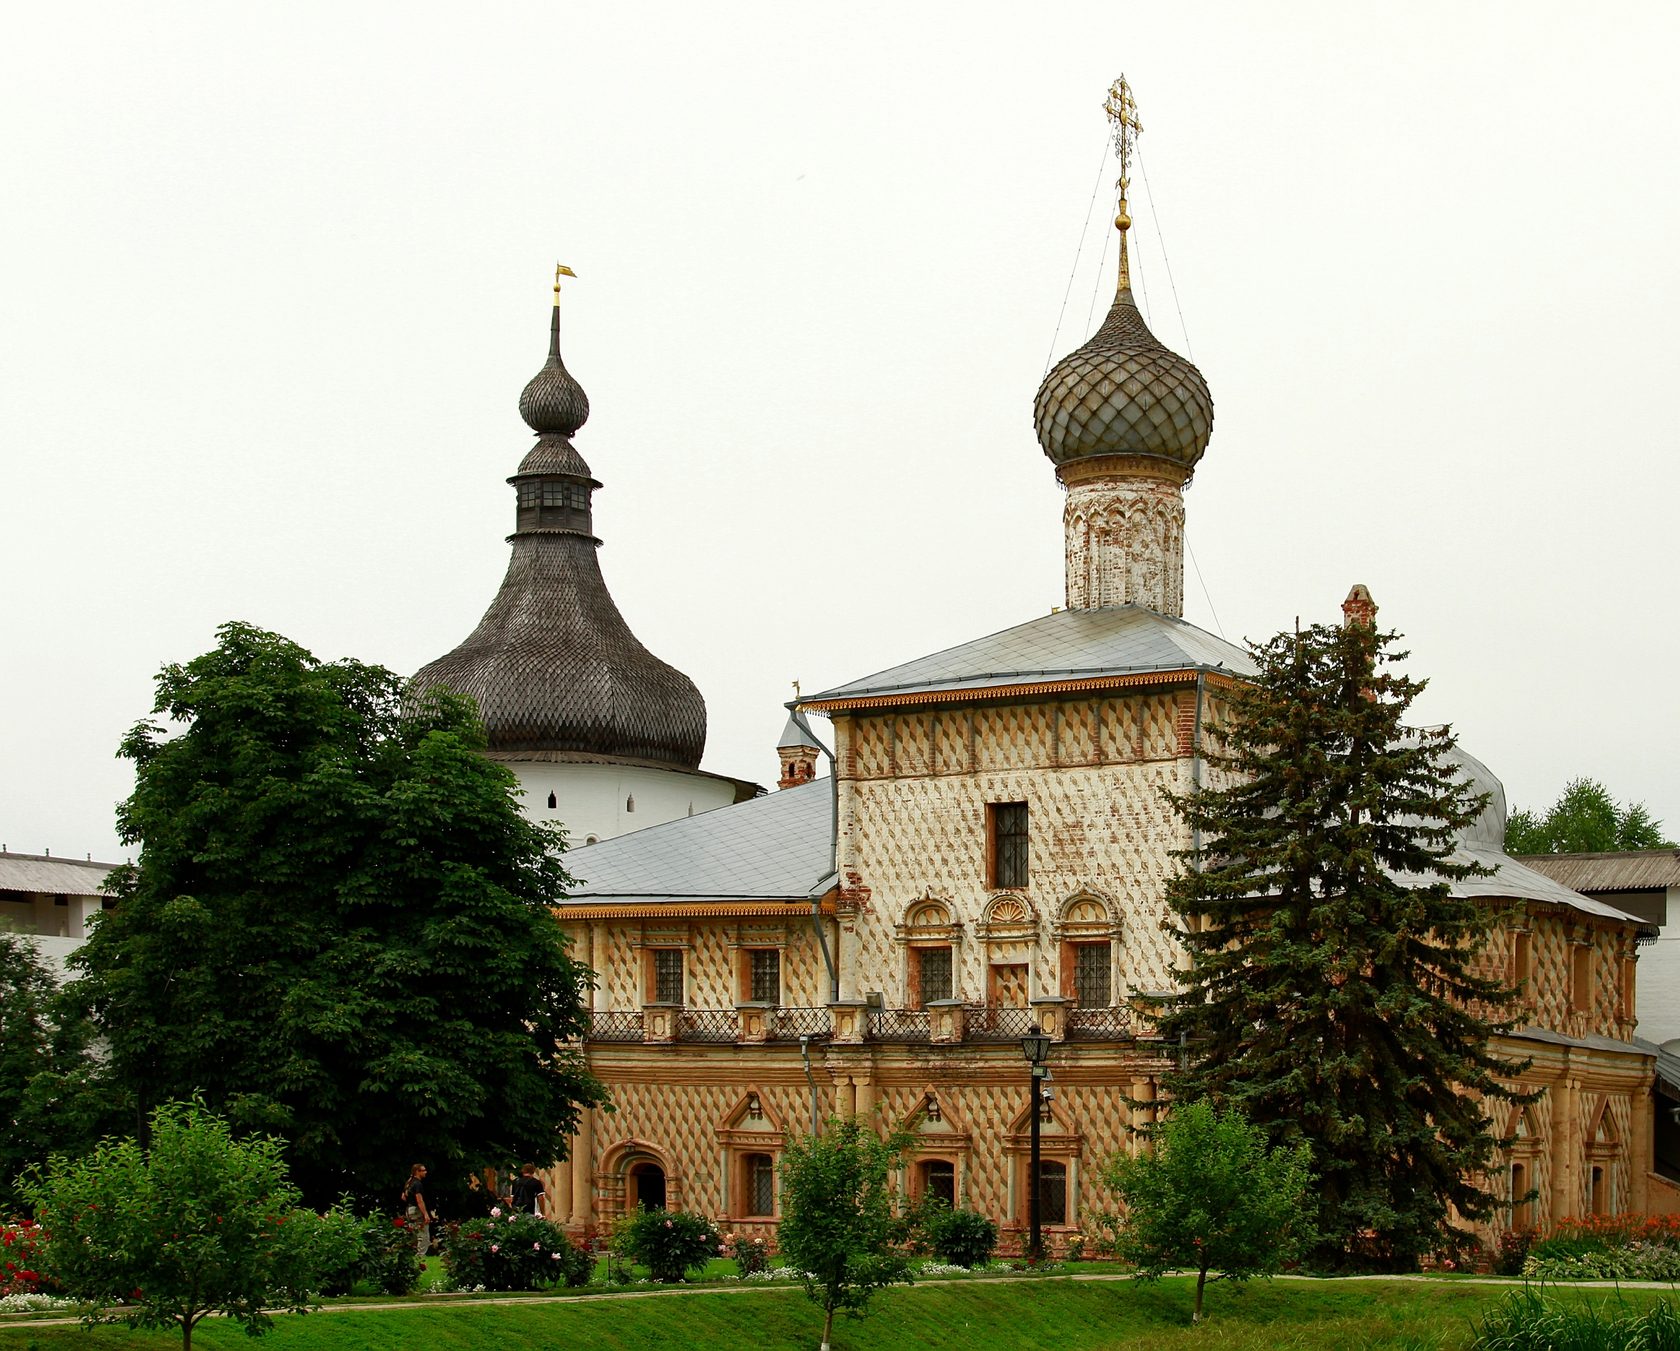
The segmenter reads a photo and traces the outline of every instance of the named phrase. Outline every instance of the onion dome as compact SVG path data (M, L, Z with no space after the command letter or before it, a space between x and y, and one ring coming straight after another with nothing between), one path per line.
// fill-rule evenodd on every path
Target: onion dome
M587 419L588 400L559 357L557 284L548 363L525 388L519 411L539 437L510 480L518 499L510 563L499 591L474 632L455 650L422 668L410 682L410 698L442 686L476 701L490 752L545 754L697 769L705 748L705 702L690 678L653 655L631 633L602 577L592 521L592 492L601 486L568 439Z
M1127 245L1129 168L1136 136L1142 129L1130 89L1123 76L1112 85L1104 110L1113 125L1115 150L1120 162L1119 209L1114 223L1120 233L1118 278L1115 300L1102 326L1085 344L1063 358L1047 373L1034 401L1035 432L1045 453L1058 468L1072 461L1107 456L1150 457L1192 470L1206 449L1213 424L1212 399L1202 375L1193 363L1162 345L1149 330L1131 294Z
M1044 453L1057 465L1095 456L1124 455L1158 458L1192 470L1209 444L1213 419L1212 398L1198 367L1161 344L1149 330L1127 285L1122 285L1102 326L1091 339L1054 365L1039 388L1034 405L1035 430Z
M569 269L559 268L556 273L555 302L552 312L549 356L545 365L524 387L519 400L519 412L527 424L537 433L557 433L566 437L574 436L586 421L589 413L588 398L581 386L567 370L561 358L559 339L559 274L573 275Z

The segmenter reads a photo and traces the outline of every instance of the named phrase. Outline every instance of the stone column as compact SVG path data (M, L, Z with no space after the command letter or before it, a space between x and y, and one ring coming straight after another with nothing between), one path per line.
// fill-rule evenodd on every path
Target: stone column
M1546 1218L1551 1224L1563 1218L1580 1214L1583 1208L1580 1186L1581 1145L1578 1103L1579 1086L1569 1074L1566 1060L1562 1076L1552 1087L1551 1133L1552 1163L1550 1213Z
M572 1180L570 1225L577 1229L594 1223L593 1156L594 1152L593 1109L585 1108L580 1113L577 1133L573 1138L570 1165Z

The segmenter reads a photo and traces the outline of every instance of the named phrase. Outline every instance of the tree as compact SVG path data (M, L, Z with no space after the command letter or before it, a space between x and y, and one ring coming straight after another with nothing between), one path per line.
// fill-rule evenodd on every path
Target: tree
M884 1141L857 1118L832 1118L824 1134L803 1136L787 1148L781 1166L782 1218L777 1231L778 1247L787 1265L804 1273L804 1290L825 1312L821 1351L829 1351L835 1310L862 1317L875 1289L911 1279L908 1259L895 1247L896 1223L890 1180L907 1139L899 1135Z
M1402 718L1424 684L1394 672L1396 635L1353 623L1278 635L1253 651L1259 672L1251 685L1235 694L1216 736L1214 783L1173 801L1197 840L1166 892L1188 963L1176 976L1182 991L1158 1000L1161 1035L1186 1047L1186 1060L1164 1080L1175 1097L1239 1109L1277 1145L1308 1144L1318 1184L1316 1264L1411 1268L1422 1255L1468 1237L1451 1223L1449 1207L1467 1222L1493 1215L1499 1200L1474 1180L1493 1164L1496 1146L1481 1104L1486 1099L1526 1100L1506 1085L1527 1067L1491 1053L1489 1037L1512 1028L1513 992L1475 969L1494 914L1452 885L1487 870L1452 858L1456 837L1487 805L1455 772L1450 729L1407 731Z
M50 1145L75 1152L89 1148L106 1130L116 1125L121 1104L112 1104L94 1082L97 1062L89 1056L90 1027L74 1008L58 999L57 983L29 940L13 934L0 933L0 1211L13 1214L23 1202L14 1180L27 1165L44 1161Z
M111 1079L134 1094L137 1116L158 1102L197 1093L241 1130L282 1135L303 1194L317 1205L348 1191L388 1209L411 1160L425 1159L445 1181L486 1158L560 1159L581 1105L602 1102L604 1092L565 1043L582 1032L587 969L569 959L552 907L570 882L558 858L561 837L524 819L511 795L514 777L479 753L483 737L471 703L440 692L406 709L396 674L352 661L323 663L283 637L238 623L223 626L215 650L159 674L155 709L175 726L142 720L121 746L136 768L135 790L117 812L122 839L141 848L137 865L116 869L109 884L117 901L72 960L84 974L75 987L108 1039Z
M1118 1237L1118 1256L1136 1265L1139 1276L1153 1280L1172 1268L1188 1268L1198 1272L1192 1321L1201 1322L1204 1290L1210 1270L1239 1283L1257 1275L1271 1276L1303 1251L1313 1237L1305 1193L1311 1181L1309 1145L1302 1140L1290 1148L1271 1148L1264 1131L1252 1125L1237 1111L1218 1112L1205 1101L1175 1105L1153 1137L1153 1150L1135 1156L1116 1155L1103 1174L1105 1183L1119 1194L1126 1207Z
M321 1215L298 1208L299 1192L287 1179L280 1140L235 1140L227 1124L196 1102L161 1106L152 1116L149 1149L131 1139L107 1139L83 1159L54 1155L43 1173L27 1179L24 1188L44 1231L41 1264L69 1293L95 1306L87 1321L121 1321L137 1327L180 1327L184 1351L190 1351L194 1326L212 1312L235 1318L254 1336L269 1330L271 1307L301 1311L328 1272L349 1265L361 1248L360 1222L343 1210ZM106 1313L120 1303L128 1313Z
M1575 853L1673 848L1675 843L1664 837L1661 821L1653 819L1644 803L1618 804L1602 783L1586 778L1571 779L1555 803L1541 815L1522 809L1511 814L1506 825L1505 850L1511 854Z

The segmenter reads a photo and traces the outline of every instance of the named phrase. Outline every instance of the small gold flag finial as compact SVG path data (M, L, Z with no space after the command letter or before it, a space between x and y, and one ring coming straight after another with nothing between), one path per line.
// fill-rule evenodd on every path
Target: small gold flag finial
M560 280L562 276L576 278L576 274L571 268L557 262L555 269L555 276L553 288L555 299L555 304L558 305L561 286Z
M1130 165L1137 137L1143 129L1130 86L1122 74L1110 87L1103 109L1111 123L1114 151L1121 167L1118 182L1118 208L1115 220L1116 227L1121 233L1118 290L1129 289L1129 261L1125 234L1131 224L1128 203Z

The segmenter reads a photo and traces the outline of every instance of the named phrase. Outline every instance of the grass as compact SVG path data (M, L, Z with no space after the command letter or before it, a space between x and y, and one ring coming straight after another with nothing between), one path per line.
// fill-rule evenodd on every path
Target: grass
M1028 1278L991 1282L934 1282L880 1293L866 1321L837 1321L835 1351L923 1351L971 1344L992 1351L1141 1351L1145 1349L1212 1351L1350 1351L1351 1347L1398 1351L1466 1351L1474 1320L1484 1320L1510 1297L1510 1288L1430 1281L1257 1282L1241 1288L1218 1284L1209 1291L1207 1323L1189 1327L1189 1280L1175 1277L1155 1283ZM595 1351L674 1351L678 1348L815 1348L821 1313L795 1289L758 1290L704 1290L636 1298L557 1303L418 1300L401 1310L331 1310L304 1317L282 1317L263 1345L266 1351L406 1351L419 1344L431 1351L502 1351L584 1345ZM168 1334L6 1323L0 1326L0 1351L157 1351L180 1342ZM1604 1307L1617 1299L1638 1310L1656 1298L1646 1292L1548 1291L1563 1307ZM252 1345L236 1325L210 1319L195 1332L194 1346L220 1351Z

